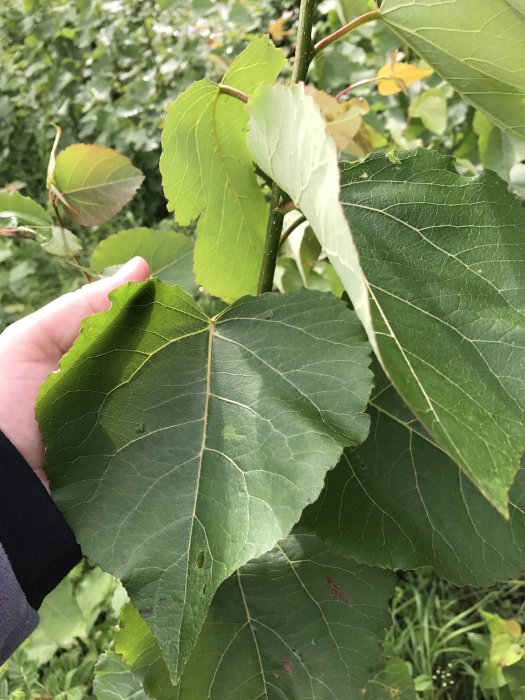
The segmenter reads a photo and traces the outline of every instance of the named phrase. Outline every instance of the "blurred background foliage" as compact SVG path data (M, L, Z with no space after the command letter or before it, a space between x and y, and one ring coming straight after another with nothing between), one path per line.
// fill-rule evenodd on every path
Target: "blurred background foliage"
M177 230L166 209L159 176L160 136L166 105L195 80L208 76L216 81L253 36L265 31L291 56L296 37L297 3L272 0L5 0L0 4L0 189L18 190L47 206L46 169L57 123L63 131L59 150L75 142L100 143L124 153L146 175L144 184L128 207L107 225L82 229L71 226L83 243L81 262L89 269L92 250L112 232L146 226L161 231ZM390 660L364 695L371 698L518 698L525 671L522 630L525 583L519 580L488 591L459 590L427 571L400 575L393 604L394 625L386 643ZM372 149L387 152L416 147L436 148L455 157L459 172L472 176L487 168L495 170L518 196L525 198L525 147L503 134L465 102L434 73L401 89L383 90L377 80L379 70L416 60L380 22L366 25L319 56L311 67L310 82L333 97L353 86L342 100L360 98L353 122L347 157L353 158ZM104 684L113 671L123 673L115 654L102 657L94 681L94 666L111 638L125 596L110 577L84 563L50 596L43 609L41 627L0 671L0 700L105 698L114 697ZM58 295L84 283L72 261L50 255L32 241L0 239L0 328ZM282 248L276 278L278 288L287 292L304 286L341 293L342 288L308 227L298 227ZM374 6L371 0L320 0L317 11L316 36L324 36ZM339 126L339 109L331 102L324 104L325 115ZM496 672L503 653L513 656L505 677ZM504 629L488 612L518 621ZM402 686L401 695L389 692Z
M160 136L166 105L195 80L205 76L218 80L234 57L255 34L269 31L275 42L291 55L295 41L298 3L273 0L37 0L4 0L0 7L0 187L15 189L44 203L47 198L44 176L55 133L54 123L62 128L60 150L75 142L99 143L119 150L146 174L144 185L128 207L108 225L78 231L84 244L82 259L86 265L93 247L110 232L131 227L155 227L168 216L159 176ZM319 89L335 96L351 84L355 86L347 97L367 100L362 116L367 131L348 158L374 150L388 151L418 147L435 147L456 157L460 172L474 174L486 166L497 171L517 194L525 195L525 148L508 138L465 103L435 74L391 95L380 94L375 78L382 66L414 58L380 22L365 25L318 56L311 70L310 81ZM40 251L31 241L4 242L0 247L0 327L82 282L77 269ZM373 6L373 0L322 0L318 6L315 33L320 38ZM279 272L281 289L294 288L304 277L294 262L294 251L286 247ZM312 276L313 287L332 288L331 282L315 283L315 270Z

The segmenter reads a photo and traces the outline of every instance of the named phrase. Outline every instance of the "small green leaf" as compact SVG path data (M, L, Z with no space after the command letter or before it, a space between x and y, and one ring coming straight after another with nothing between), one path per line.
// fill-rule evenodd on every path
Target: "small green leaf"
M77 255L82 249L82 244L79 238L69 230L56 226L52 226L48 231L37 235L37 239L41 244L42 249L50 254L62 257L72 257Z
M48 640L53 642L59 647L67 647L74 643L76 636L86 640L87 634L87 625L75 595L71 579L67 577L46 597L39 611L40 621L39 627L36 632L42 632Z
M195 254L195 270L197 281L210 293L229 301L249 293L256 293L264 246L268 206L257 182L251 157L246 145L245 132L248 118L244 105L235 99L221 94L217 85L206 78L195 83L168 107L162 138L163 151L160 165L169 211L174 210L175 220L182 225L187 225L199 216ZM253 41L234 61L224 77L224 83L245 92L251 92L264 82L273 82L286 62L283 52L275 48L266 36Z
M49 191L53 182L54 173L56 164L56 153L58 146L62 133L61 127L56 124L52 124L56 130L55 136L49 158L47 172L46 183L46 187Z
M525 14L522 0L454 0L448 3L441 0L384 0L380 11L382 19L403 41L407 43L467 100L513 136L525 140L525 63L523 59L523 47L525 43Z
M286 87L281 85L263 86L256 91L249 102L248 109L250 114L248 144L256 162L291 198L306 217L346 288L355 309L373 344L374 338L371 323L368 293L351 232L339 202L340 189L336 147L332 138L327 134L324 120L313 98L305 93L303 84Z
M334 548L367 564L396 569L408 569L431 565L441 576L456 584L485 587L520 574L525 564L525 463L518 473L510 495L510 522L505 521L452 461L432 440L406 407L377 363L375 387L369 406L371 421L370 437L360 447L346 451L339 465L327 475L326 486L317 503L304 510L301 526L316 533Z
M94 272L99 273L106 268L123 264L135 256L141 256L148 262L152 275L170 284L176 284L191 294L195 289L195 282L192 271L193 263L193 242L191 238L179 232L156 231L148 228L136 228L118 232L101 241L94 250L91 260L91 266Z
M362 565L332 552L316 537L305 535L290 535L271 551L249 562L222 584L213 601L196 646L186 666L178 687L174 691L161 668L160 653L147 627L137 614L128 610L128 619L117 637L117 647L138 678L145 681L146 692L157 700L213 700L281 697L296 700L314 700L318 698L343 698L347 700L359 700L364 687L381 653L380 643L391 620L388 610L388 601L393 592L393 578L390 573ZM164 684L153 686L155 678L164 678Z
M494 125L481 112L476 112L473 121L473 128L478 137L478 146L481 163L487 168L495 172L506 181L510 182L512 168L525 160L525 143L512 137Z
M123 609L121 613L119 630L115 639L115 649L121 656L127 668L131 670L149 697L155 700L173 700L176 694L169 672L159 647L149 627L133 605L128 603Z
M93 683L93 688L94 694L97 700L148 700L148 696L144 692L138 682L122 660L120 656L114 652L108 651L100 656L95 668L95 675Z
M100 145L74 144L59 153L56 160L52 184L52 191L64 205L70 218L77 223L87 226L95 226L109 221L132 199L144 179L143 173L131 164L128 158L114 150Z
M362 697L366 700L417 700L416 691L408 663L399 658L391 658L386 661L384 669L378 672L374 677L367 685Z
M525 410L525 292L525 211L507 190L505 183L488 171L478 178L461 177L455 172L452 159L428 150L399 155L396 164L379 154L360 164L342 163L342 198L373 301L374 330L382 364L397 390L439 446L449 454L500 512L508 514L507 496L525 448L524 414Z
M409 109L409 116L421 119L425 128L434 133L441 134L445 132L447 124L447 101L443 90L438 88L432 88L424 91L411 102Z
M182 290L152 279L140 285L130 284L112 293L112 310L87 319L76 343L62 361L60 372L50 375L39 396L38 415L46 444L47 470L54 496L90 560L121 579L136 607L154 632L174 679L178 678L195 642L213 596L222 581L251 558L265 552L290 531L305 506L319 496L326 472L338 462L343 446L359 443L367 436L368 418L363 413L370 389L369 347L356 315L331 295L304 291L294 295L268 295L243 299L210 320Z
M40 229L44 229L48 231L53 222L52 219L42 207L30 198L22 195L16 191L10 193L0 192L0 229L17 229L21 227L28 228L33 231Z

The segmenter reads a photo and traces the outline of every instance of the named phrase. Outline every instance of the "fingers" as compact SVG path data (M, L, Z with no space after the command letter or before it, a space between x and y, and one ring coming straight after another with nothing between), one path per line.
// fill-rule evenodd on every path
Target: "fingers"
M34 313L13 325L11 331L18 343L23 344L33 361L45 361L54 364L70 348L78 335L82 320L89 315L110 309L111 304L108 298L109 292L127 282L140 282L148 279L150 272L147 262L139 257L135 257L112 276L86 285L74 292L63 295Z

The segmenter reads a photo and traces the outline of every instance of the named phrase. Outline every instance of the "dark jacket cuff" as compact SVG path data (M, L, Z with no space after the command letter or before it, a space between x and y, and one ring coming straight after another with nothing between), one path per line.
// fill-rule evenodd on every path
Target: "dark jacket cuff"
M42 601L80 560L81 553L69 526L59 511L43 485L28 464L6 437L0 432L0 541L11 564L14 573L29 603L34 609L38 609Z

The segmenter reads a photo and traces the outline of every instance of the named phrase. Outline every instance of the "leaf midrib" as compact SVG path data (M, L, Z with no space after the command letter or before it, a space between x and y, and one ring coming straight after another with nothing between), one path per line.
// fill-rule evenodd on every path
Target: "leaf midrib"
M182 620L185 616L186 606L187 602L190 560L190 554L193 542L193 532L199 495L203 458L205 451L207 435L207 428L209 413L209 405L211 393L211 365L213 345L213 339L216 329L216 324L214 319L210 319L208 329L208 339L207 362L204 413L202 435L196 484L195 494L188 541L188 548L186 560L186 568L184 594L182 606ZM180 647L180 632L179 634L179 649ZM211 554L208 546L208 553ZM177 672L179 665L177 663Z

